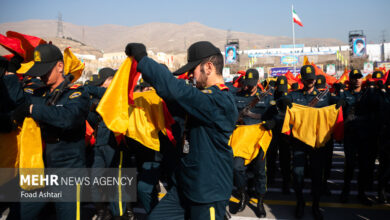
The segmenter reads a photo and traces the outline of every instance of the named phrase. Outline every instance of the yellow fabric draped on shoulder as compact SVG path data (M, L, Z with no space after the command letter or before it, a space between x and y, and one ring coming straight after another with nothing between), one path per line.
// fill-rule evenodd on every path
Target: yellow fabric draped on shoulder
M233 150L233 155L236 157L241 157L245 159L245 165L249 164L258 154L261 147L264 152L264 158L268 148L272 139L272 131L266 130L259 124L255 124L253 125L238 125L234 131L230 138L229 143Z
M333 105L321 108L315 108L301 105L293 103L293 108L287 108L286 114L282 130L282 133L287 133L290 129L290 125L292 125L292 135L299 140L312 147L323 147L330 138L338 116L339 110L335 108L335 105Z

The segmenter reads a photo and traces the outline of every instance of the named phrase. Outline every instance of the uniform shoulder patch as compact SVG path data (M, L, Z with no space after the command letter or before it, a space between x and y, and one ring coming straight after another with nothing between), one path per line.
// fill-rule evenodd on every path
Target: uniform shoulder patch
M73 90L79 88L81 85L82 84L75 84L69 88Z
M229 89L225 84L221 84L219 83L215 85L222 91L226 90L227 92Z
M25 92L30 94L34 94L34 90L31 88L24 88L24 90Z
M82 93L78 91L77 92L73 92L69 97L69 99L77 98L77 97L81 96Z
M275 100L271 100L270 103L270 105L276 105L276 101Z

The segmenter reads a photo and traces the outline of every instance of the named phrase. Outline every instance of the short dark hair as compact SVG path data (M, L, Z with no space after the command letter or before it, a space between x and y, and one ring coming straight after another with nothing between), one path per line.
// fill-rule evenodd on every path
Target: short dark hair
M219 53L203 59L200 64L203 65L208 62L210 62L215 66L217 75L222 75L222 73L224 65L224 60L222 54Z

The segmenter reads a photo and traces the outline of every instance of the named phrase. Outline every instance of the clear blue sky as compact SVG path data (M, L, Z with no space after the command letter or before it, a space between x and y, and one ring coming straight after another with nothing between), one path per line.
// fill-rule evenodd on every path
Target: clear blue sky
M66 0L0 0L0 23L20 21L31 19L44 19L57 20L58 11L62 13L63 21L81 25L96 26L104 24L114 24L130 26L153 22L164 22L180 24L195 21L214 28L276 36L292 36L291 17L291 3L303 22L304 28L296 27L296 37L335 38L347 42L348 30L364 30L369 42L379 42L382 38L382 31L386 30L386 40L390 43L390 0L263 0L223 0L141 0L137 1L131 0L82 0L78 1Z

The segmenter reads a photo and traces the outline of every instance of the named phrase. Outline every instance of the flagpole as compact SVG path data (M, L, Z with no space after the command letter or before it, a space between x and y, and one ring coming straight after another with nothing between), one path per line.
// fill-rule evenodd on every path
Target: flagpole
M293 47L294 49L293 54L294 58L296 57L295 54L295 35L294 24L294 20L292 16L291 19L292 17L291 21L292 19L292 24L293 40ZM294 77L296 74L296 64L295 62L293 63L294 69ZM292 10L291 12L293 17L293 4L292 6Z

